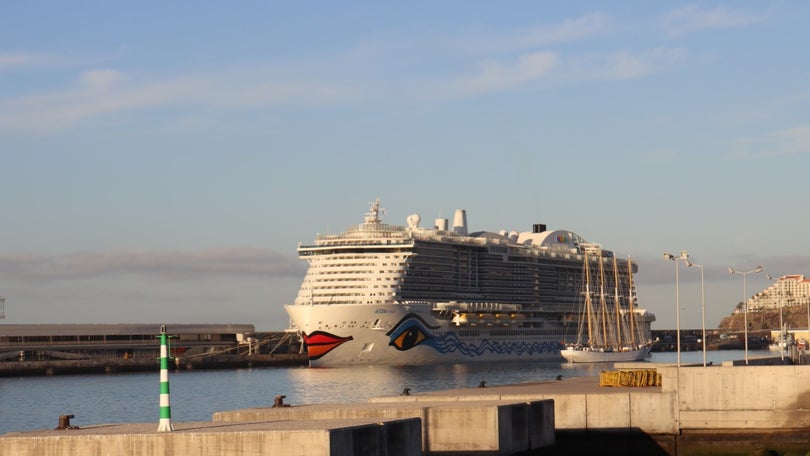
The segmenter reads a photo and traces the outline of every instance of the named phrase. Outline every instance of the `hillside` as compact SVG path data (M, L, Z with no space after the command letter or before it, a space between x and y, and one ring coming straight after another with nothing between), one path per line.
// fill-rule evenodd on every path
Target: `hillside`
M751 311L748 312L748 331L767 330L776 330L780 329L780 313L778 309L773 310ZM800 329L808 327L807 318L807 306L782 307L782 318L785 324L788 329ZM744 313L738 313L723 318L718 326L718 329L728 331L743 331L745 318Z

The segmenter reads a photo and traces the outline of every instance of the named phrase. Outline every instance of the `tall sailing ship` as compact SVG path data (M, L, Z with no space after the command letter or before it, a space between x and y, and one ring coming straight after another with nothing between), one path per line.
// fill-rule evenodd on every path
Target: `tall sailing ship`
M613 254L606 255L599 244L585 244L581 246L583 253L583 271L584 287L576 341L567 345L561 352L562 356L570 362L582 363L589 362L604 362L637 361L647 358L650 354L651 343L649 330L643 323L644 311L637 311L633 294L632 273L633 263L628 259L626 263L626 273L621 273L617 258Z
M407 217L407 226L383 224L379 199L373 202L363 222L338 234L318 235L312 244L298 246L298 255L310 264L294 303L285 307L290 317L290 330L299 333L305 342L311 366L334 366L360 364L416 365L444 362L483 362L517 360L560 361L565 339L577 331L579 320L578 306L583 275L582 263L587 243L581 236L567 230L547 230L544 224L536 224L527 232L468 232L466 211L455 210L452 228L448 226L448 219L439 218L431 228L420 228L421 217L415 214ZM653 314L635 309L640 317L639 323L648 336ZM625 276L631 276L637 264L628 261ZM602 249L601 255L606 258L613 257L611 252Z

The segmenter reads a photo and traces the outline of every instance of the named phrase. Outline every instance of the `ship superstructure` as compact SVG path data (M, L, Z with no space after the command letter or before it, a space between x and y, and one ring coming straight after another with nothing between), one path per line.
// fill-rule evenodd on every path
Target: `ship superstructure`
M313 244L298 246L299 256L310 264L294 304L285 306L291 318L291 329L300 333L307 344L311 365L382 364L423 364L427 363L505 360L558 360L566 337L575 337L577 310L582 294L582 246L587 243L578 235L566 230L547 230L545 225L537 224L528 232L468 232L465 210L456 210L451 228L446 219L437 219L431 228L420 228L421 216L410 215L405 226L382 224L380 201L375 200L362 223L338 234L319 235ZM646 312L647 331L654 316ZM612 252L602 251L607 261ZM632 262L627 274L637 266Z

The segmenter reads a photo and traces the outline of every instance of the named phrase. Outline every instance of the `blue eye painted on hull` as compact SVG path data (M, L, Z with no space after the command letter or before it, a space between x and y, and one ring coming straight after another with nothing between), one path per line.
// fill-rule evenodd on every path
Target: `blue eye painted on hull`
M433 337L430 333L430 327L420 316L413 314L409 314L398 322L391 331L386 334L390 337L389 345L401 351L406 351L423 343L431 341ZM439 326L432 328L436 330Z
M417 326L413 326L402 331L395 337L391 339L389 345L393 346L399 350L404 351L417 346L429 338L422 329Z
M428 346L443 354L455 353L466 358L475 358L489 354L505 354L519 356L532 356L543 353L554 353L558 354L562 346L559 342L551 341L537 341L493 342L486 337L471 341L462 341L454 331L434 333L441 326L430 326L421 316L414 314L409 314L404 317L386 334L389 338L389 345L400 351L406 351L421 345Z

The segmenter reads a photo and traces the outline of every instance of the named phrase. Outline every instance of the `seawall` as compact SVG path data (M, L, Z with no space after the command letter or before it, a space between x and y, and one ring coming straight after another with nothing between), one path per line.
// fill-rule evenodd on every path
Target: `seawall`
M121 372L158 371L159 365L156 358L129 358L118 357L114 358L86 359L72 359L33 361L12 361L0 362L0 377L15 376L46 376L76 374L99 374ZM203 356L173 357L174 370L221 369L286 366L304 366L308 364L307 354L237 355L220 354Z
M215 412L211 423L178 423L179 433L157 433L155 424L95 426L75 430L14 433L0 436L0 454L94 454L111 454L122 448L137 450L137 454L256 454L297 449L295 454L307 455L380 454L575 454L593 450L666 455L705 454L806 453L810 448L810 365L765 365L679 366L638 363L614 366L618 370L655 369L661 378L655 386L601 386L599 377L562 378L558 380L428 392L413 392L409 395L373 398L369 403L293 405Z

